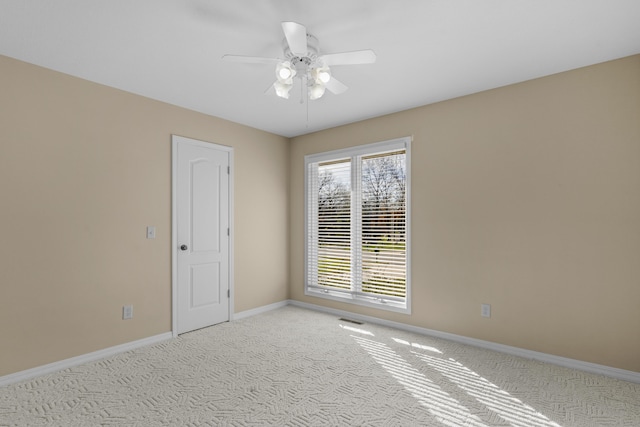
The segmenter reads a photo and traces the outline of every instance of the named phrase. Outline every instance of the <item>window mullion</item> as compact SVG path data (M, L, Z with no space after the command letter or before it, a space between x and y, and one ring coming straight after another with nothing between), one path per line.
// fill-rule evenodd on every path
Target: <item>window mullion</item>
M362 271L362 165L361 156L354 156L351 161L352 165L352 173L351 177L352 187L351 229L352 269L352 291L356 294L361 293L362 289L363 276Z

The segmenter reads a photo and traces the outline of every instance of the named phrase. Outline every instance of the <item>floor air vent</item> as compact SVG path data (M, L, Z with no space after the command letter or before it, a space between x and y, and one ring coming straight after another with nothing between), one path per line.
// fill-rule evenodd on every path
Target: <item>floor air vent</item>
M345 318L339 318L339 320L355 324L360 325L364 324L363 323L359 321Z

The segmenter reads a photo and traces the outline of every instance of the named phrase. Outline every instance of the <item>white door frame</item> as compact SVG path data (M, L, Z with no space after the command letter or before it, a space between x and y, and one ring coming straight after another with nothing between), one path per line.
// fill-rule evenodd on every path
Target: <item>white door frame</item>
M233 147L226 146L176 135L172 135L172 231L171 243L172 247L171 251L172 281L172 334L174 338L178 336L177 318L178 312L177 296L178 292L177 263L178 244L177 233L177 172L178 168L177 161L177 152L179 143L187 143L228 152L230 172L229 173L229 228L230 232L229 241L229 288L230 296L228 300L229 306L229 320L233 320L234 314L234 231L234 217L233 213L234 209L234 182L233 178L234 164Z

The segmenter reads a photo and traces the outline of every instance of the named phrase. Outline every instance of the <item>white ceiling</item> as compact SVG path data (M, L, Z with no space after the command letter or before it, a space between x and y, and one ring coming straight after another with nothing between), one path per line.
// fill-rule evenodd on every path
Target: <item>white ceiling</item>
M235 0L0 0L0 50L1 54L106 85L282 135L290 137L622 57L640 53L640 0ZM373 65L332 66L333 74L350 88L341 96L328 93L318 101L301 104L298 94L287 100L263 93L275 81L273 65L242 64L220 61L223 54L282 57L282 21L298 21L319 39L323 54L373 48L379 60Z

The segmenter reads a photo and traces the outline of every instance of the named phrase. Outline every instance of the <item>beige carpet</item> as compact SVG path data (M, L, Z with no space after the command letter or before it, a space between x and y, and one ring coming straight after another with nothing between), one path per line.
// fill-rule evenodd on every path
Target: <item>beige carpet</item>
M572 426L640 426L640 385L370 324L357 325L326 314L289 306L268 313L186 334L178 338L28 381L0 388L0 426L418 426L512 426L525 427Z

